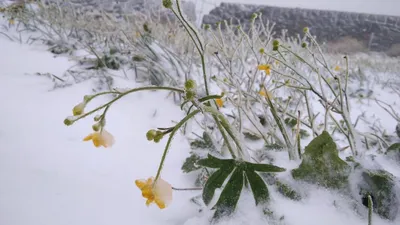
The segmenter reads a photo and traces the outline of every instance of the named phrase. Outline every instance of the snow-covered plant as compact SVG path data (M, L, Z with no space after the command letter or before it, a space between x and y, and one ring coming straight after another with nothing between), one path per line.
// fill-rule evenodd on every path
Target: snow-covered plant
M198 30L183 15L179 1L163 0L163 6L171 11L176 17L198 55L190 55L192 60L200 66L200 76L191 75L192 79L186 78L183 84L177 82L169 87L162 84L123 90L117 89L85 96L82 102L73 108L73 116L65 118L64 123L69 126L82 119L95 114L93 130L84 140L93 142L96 147L111 147L115 138L105 129L107 112L111 109L113 104L128 95L136 92L157 90L175 93L182 99L180 107L187 115L172 127L151 129L145 134L148 140L157 143L165 137L168 139L155 177L135 181L147 203L156 203L160 209L165 208L172 199L172 191L177 190L160 177L174 136L181 130L186 130L188 123L197 123L204 135L191 143L192 153L182 166L183 172L191 172L200 170L198 182L204 204L215 210L213 218L218 219L234 213L244 188L248 189L254 197L255 204L264 206L266 212L270 198L268 186L275 185L280 193L294 200L301 198L293 189L276 178L275 173L287 171L275 165L268 158L268 153L272 149L286 152L287 160L301 162L298 168L292 170L291 174L294 179L333 189L348 189L350 175L358 172L365 181L361 186L360 195L367 200L366 206L369 207L369 222L373 210L383 217L390 219L396 218L397 208L388 208L387 201L391 203L397 200L393 176L386 171L372 171L362 167L357 161L363 158L369 142L376 141L380 144L382 138L361 133L356 128L356 124L350 116L351 109L349 91L350 69L348 56L344 57L341 62L332 66L309 29L304 27L304 35L297 40L297 44L292 41L273 39L272 25L265 24L258 13L252 14L250 27L233 26L226 21L219 22L213 30L211 25L205 25L203 30ZM99 67L115 68L119 61L112 61L107 51L102 56L90 47L96 56ZM93 99L105 95L112 95L112 100L94 109L86 111L87 106ZM260 151L251 150L247 140L259 140L266 146ZM334 135L345 137L345 146L339 149L333 138ZM339 152L347 149L351 152L345 162L339 156ZM151 30L147 24L142 27L147 32L145 42L149 41ZM136 55L135 61L145 60L147 56ZM221 195L216 196L216 189L222 189ZM377 189L385 190L374 195ZM323 113L314 112L318 107Z

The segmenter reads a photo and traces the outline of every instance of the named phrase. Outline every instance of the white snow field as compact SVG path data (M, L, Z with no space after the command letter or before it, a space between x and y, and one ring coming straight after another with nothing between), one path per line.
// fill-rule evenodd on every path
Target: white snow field
M172 203L163 211L154 205L147 207L141 192L133 182L137 179L144 179L155 175L166 143L166 138L157 144L146 140L146 132L156 127L168 127L183 118L184 114L174 102L167 92L141 92L130 95L114 105L107 115L107 130L114 135L116 141L112 148L95 148L91 142L82 142L83 137L92 132L93 119L89 118L78 121L72 126L68 127L63 124L63 120L72 114L72 107L81 102L84 95L91 94L95 85L93 80L54 90L52 81L35 73L50 73L60 77L69 68L75 64L65 56L56 57L46 50L46 46L22 44L8 40L5 36L0 35L0 218L0 225L182 225L210 225L211 210L199 211L197 206L189 201L193 197L199 195L201 191L174 191ZM275 224L290 225L368 225L366 209L362 217L354 211L346 196L338 192L329 190L312 185L302 184L305 198L298 202L287 199L271 188L271 209L278 218L284 216L283 222L267 219L259 208L255 206L252 194L244 192L240 198L237 210L233 217L223 220L218 224L247 225ZM195 176L191 174L184 174L181 169L182 163L189 155L190 146L187 139L180 133L174 139L161 176L176 188L193 188ZM393 133L396 122L372 101L352 102L355 116L365 111L369 121L378 120L382 128ZM289 161L286 152L281 152L274 164L289 170L278 175L280 178L292 181L290 170L298 166L299 162ZM398 110L400 102L397 96L377 84L370 87L376 95L390 102ZM375 159L385 170L400 178L400 166L393 161L378 154ZM394 221L386 221L373 213L372 225L400 225L400 216ZM115 78L118 87L136 87L141 85L130 80ZM103 103L108 98L100 98L90 103L89 107ZM377 76L400 77L400 72L395 74L376 74ZM363 165L368 167L369 160L364 160Z

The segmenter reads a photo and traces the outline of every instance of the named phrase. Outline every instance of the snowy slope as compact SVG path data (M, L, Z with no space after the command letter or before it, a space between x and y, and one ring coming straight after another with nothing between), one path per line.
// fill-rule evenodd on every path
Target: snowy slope
M147 131L155 127L167 127L184 116L165 92L152 92L136 94L126 98L111 108L108 115L107 128L116 138L116 143L111 149L95 148L91 143L82 142L82 138L91 132L92 119L81 120L69 128L63 125L63 119L72 113L72 107L80 102L84 95L92 93L93 84L90 80L73 86L50 91L53 85L49 79L33 75L35 72L52 73L59 77L74 63L63 57L55 58L41 46L22 45L11 42L1 35L0 40L0 94L1 98L0 123L0 225L103 225L116 224L120 225L137 224L152 225L165 224L208 225L211 212L206 210L200 213L195 205L189 202L190 198L201 193L196 191L184 192L174 192L174 200L166 210L159 210L156 206L146 207L140 191L134 184L134 180L154 176L165 145L165 139L158 144L148 142L144 136ZM303 201L295 202L287 199L278 194L272 188L272 209L278 218L284 216L286 225L367 225L367 218L356 214L349 205L346 198L339 193L305 185L302 189L306 191ZM182 135L178 135L174 141L168 157L162 177L176 187L193 187L193 176L182 174L180 167L184 159L188 156L189 148L187 141ZM276 221L268 221L254 205L254 200L250 194L243 194L234 217L222 222L222 224L280 224ZM398 166L382 157L376 158L390 172L399 177ZM296 162L288 162L286 153L282 153L276 164L289 169L297 166ZM374 215L372 225L396 225L399 221L387 222ZM387 116L383 116L383 127L390 129L394 122ZM137 85L131 81L117 80L120 87L133 87ZM290 174L288 170L279 176L289 179ZM381 109L374 114L384 114ZM95 101L90 108L102 101ZM365 106L365 110L372 109Z

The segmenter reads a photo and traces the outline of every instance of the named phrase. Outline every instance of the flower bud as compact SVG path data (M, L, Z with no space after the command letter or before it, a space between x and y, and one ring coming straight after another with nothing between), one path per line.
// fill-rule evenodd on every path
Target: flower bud
M96 121L97 122L98 120L99 122L102 117L102 115L97 115L94 117L94 121Z
M165 8L171 8L173 3L172 2L171 0L163 0L162 3Z
M73 111L73 115L75 116L79 116L83 114L84 112L84 110L86 106L86 102L83 102L79 104L74 107L72 111Z
M64 123L66 126L70 126L71 125L75 122L73 118L72 117L67 117L64 121Z
M92 98L94 96L91 95L85 95L83 99L85 103L86 101L86 103L89 102Z
M187 91L186 92L186 99L189 100L193 100L195 98L196 94L196 92L189 90Z
M190 90L195 88L196 86L196 82L193 80L187 80L184 85L185 87L185 89Z
M154 141L155 143L159 143L159 141L163 138L164 134L160 131L156 131L156 133L154 137Z
M309 32L309 28L308 27L304 27L303 30L304 33L308 33Z
M98 123L94 123L96 124L92 125L92 129L96 132L98 132L100 130L101 126L102 125Z
M279 40L275 40L277 39L273 40L273 44L272 42L273 46L279 46L280 43Z
M265 49L263 48L262 47L259 51L260 54L264 54L265 53Z
M307 43L303 42L301 45L302 48L306 48L307 47Z
M148 141L150 141L154 140L155 137L157 133L156 130L152 130L154 129L150 130L146 133L146 137Z

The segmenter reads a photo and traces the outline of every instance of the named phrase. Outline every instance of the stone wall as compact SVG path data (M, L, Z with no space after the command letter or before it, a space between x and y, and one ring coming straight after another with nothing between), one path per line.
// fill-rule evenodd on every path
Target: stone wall
M63 5L76 7L80 8L84 8L86 10L103 10L108 13L111 13L115 15L128 14L133 14L138 11L142 12L147 10L151 10L155 11L159 9L166 11L161 5L162 1L160 0L65 0L45 0L45 2L57 2ZM196 21L196 14L195 3L188 1L182 1L182 8L185 13L191 21ZM170 17L175 18L175 15Z
M356 39L372 51L383 51L388 52L400 44L400 17L379 15L373 15L358 13L340 12L334 11L276 7L255 5L248 5L229 3L221 3L221 5L213 10L203 18L203 24L214 24L223 20L229 20L233 17L233 22L237 24L238 20L243 25L249 24L252 13L257 12L262 12L263 20L276 23L274 30L277 34L281 33L282 29L286 29L290 36L301 34L304 27L309 27L312 34L316 35L319 42L334 42L344 38Z

